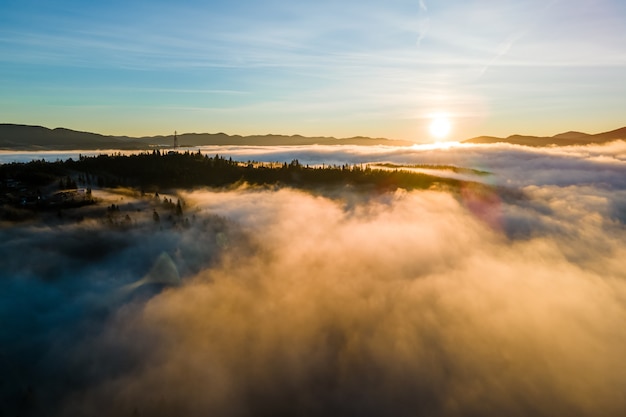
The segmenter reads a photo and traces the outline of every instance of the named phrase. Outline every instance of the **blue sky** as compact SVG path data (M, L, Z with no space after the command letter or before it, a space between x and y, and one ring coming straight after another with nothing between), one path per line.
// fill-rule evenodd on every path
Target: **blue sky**
M65 127L109 134L147 135L180 132L224 132L232 134L300 134L344 137L358 135L387 137L429 142L428 126L433 114L446 114L454 125L450 139L461 139L482 134L504 136L514 133L552 135L566 130L605 131L626 125L626 2L618 0L522 1L505 0L423 1L251 1L57 1L3 0L0 21L0 121Z

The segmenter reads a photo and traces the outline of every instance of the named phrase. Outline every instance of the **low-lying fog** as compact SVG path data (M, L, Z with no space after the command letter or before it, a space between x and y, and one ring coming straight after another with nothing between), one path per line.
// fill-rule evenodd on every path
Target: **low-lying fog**
M506 144L482 145L452 143L437 145L415 145L411 147L369 146L257 146L207 146L182 149L210 155L223 155L237 161L286 162L297 159L304 165L328 165L389 163L402 164L452 165L488 171L497 175L486 179L491 183L513 186L554 184L559 185L572 185L590 182L596 183L603 182L626 189L626 178L624 174L626 158L626 141L616 141L611 144L545 148L532 148ZM74 151L18 152L0 151L0 163L25 162L35 159L54 161L58 159L77 158L81 155L95 155L120 151ZM588 178L589 171L593 171L593 178ZM121 151L125 155L136 151Z
M66 220L3 225L0 267L0 415L134 416L385 415L477 416L546 415L623 416L626 402L626 142L602 146L532 149L506 145L454 147L448 149L327 147L287 148L209 151L242 160L287 161L298 158L302 164L390 162L400 164L450 164L492 172L478 180L507 187L488 195L468 187L455 194L435 190L366 195L339 189L332 199L291 189L179 190L168 196L185 202L182 217L157 200L147 201L124 194L109 194L107 203L120 208L77 221Z

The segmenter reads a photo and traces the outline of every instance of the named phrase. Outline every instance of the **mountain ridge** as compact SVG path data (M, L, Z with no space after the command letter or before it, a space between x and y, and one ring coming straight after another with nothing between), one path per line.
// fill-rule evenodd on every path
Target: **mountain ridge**
M501 138L492 136L480 136L462 141L462 143L487 144L498 143L505 143L537 147L544 146L563 146L595 144L599 144L621 139L626 141L626 126L618 129L595 134L591 134L574 131L569 131L548 137L525 135L511 135L505 138Z
M159 147L163 148L172 147L174 142L174 135L161 135L137 137L106 135L57 127L52 129L42 126L4 123L0 123L0 149L29 151L40 150L103 150L108 149L131 150L144 150ZM338 138L323 136L282 135L272 134L243 136L239 135L229 135L223 132L216 133L184 133L177 136L181 147L198 146L281 146L327 145L349 145L372 146L378 145L399 146L412 146L413 142L408 141L358 136L346 138ZM626 140L626 126L613 130L595 134L573 131L564 132L549 137L514 134L504 138L492 136L479 136L462 141L462 143L484 144L505 143L536 147L547 146L559 146L597 144L621 139Z
M52 129L41 126L3 123L0 126L0 149L11 150L63 150L76 149L87 150L108 149L137 150L148 149L156 147L171 147L174 142L174 135L162 135L138 137L104 135L96 133L78 131L60 127ZM273 134L244 136L238 135L229 135L222 132L217 133L185 133L178 135L178 141L181 147L195 146L228 145L261 146L334 145L368 145L411 146L413 142L380 138L373 138L358 136L347 138L339 138L321 136L317 137L307 137L300 135L279 135Z

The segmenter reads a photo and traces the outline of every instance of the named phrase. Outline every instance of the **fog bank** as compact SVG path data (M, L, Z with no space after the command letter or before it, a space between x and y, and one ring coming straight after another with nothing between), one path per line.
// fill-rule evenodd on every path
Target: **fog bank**
M285 188L179 191L188 221L171 217L159 206L161 221L154 223L151 210L130 212L131 223L123 227L97 220L43 225L10 225L0 230L4 244L0 272L1 361L4 370L2 413L26 415L256 416L261 415L420 415L449 416L552 415L621 416L626 408L626 326L626 192L623 145L532 151L500 145L421 152L419 163L460 161L460 166L490 170L488 182L510 186L487 193L467 187L456 193L421 191L365 195L339 188L330 198ZM399 163L416 162L400 154L379 156L381 160ZM149 283L134 288L132 283L148 278Z
M626 404L621 388L626 384L626 367L620 365L626 343L626 289L623 267L626 251L623 227L601 216L607 208L596 201L579 202L578 207L560 209L551 196L553 224L536 223L531 237L511 239L472 214L452 196L436 192L398 193L377 199L346 213L340 203L284 189L278 192L195 193L186 197L199 205L234 215L256 248L252 256L240 256L235 248L219 266L197 273L183 287L156 295L139 312L119 312L101 337L81 348L94 353L88 363L113 349L139 354L139 366L70 397L67 410L72 414L121 414L136 409L147 415L187 414L254 415L421 414L444 415L619 415ZM560 223L577 223L575 232Z

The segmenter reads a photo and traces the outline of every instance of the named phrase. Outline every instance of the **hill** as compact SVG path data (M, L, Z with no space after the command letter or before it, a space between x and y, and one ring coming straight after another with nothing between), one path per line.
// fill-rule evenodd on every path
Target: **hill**
M83 132L62 128L50 129L45 127L13 124L0 124L0 149L13 150L61 150L78 149L85 150L108 149L136 150L172 146L174 142L174 135L142 137L138 138L123 136L108 136L95 133ZM379 138L357 137L339 139L331 137L306 137L298 135L289 136L285 135L260 135L248 136L230 135L223 133L185 133L178 136L180 146L233 145L260 146L328 145L354 145L369 146L373 145L410 146L412 142Z
M64 128L49 129L45 127L4 123L0 125L0 149L28 151L45 150L104 150L108 149L131 150L140 150L171 147L174 142L174 135L166 135L142 137L114 136L72 130ZM307 137L299 135L277 135L273 134L244 136L221 133L185 133L177 136L181 147L221 145L242 146L284 146L327 145L348 145L371 146L379 145L396 146L412 146L413 142L381 138L357 137L346 138L322 137ZM604 143L621 139L626 140L626 127L597 134L570 131L547 137L520 135L512 135L505 138L490 136L481 136L462 141L466 143L484 144L499 143L506 143L537 147L550 146L585 145L595 143Z
M0 149L23 150L56 150L77 149L77 146L83 145L88 149L140 149L140 143L135 143L129 138L106 136L98 134L86 132L82 132L61 128L50 129L40 126L34 126L11 124L0 124Z
M512 135L505 138L501 138L490 136L480 136L463 141L463 143L488 144L493 143L505 143L537 147L544 146L561 146L576 145L599 144L621 139L626 140L626 127L597 134L589 134L581 132L569 131L549 137L528 136L520 135Z

